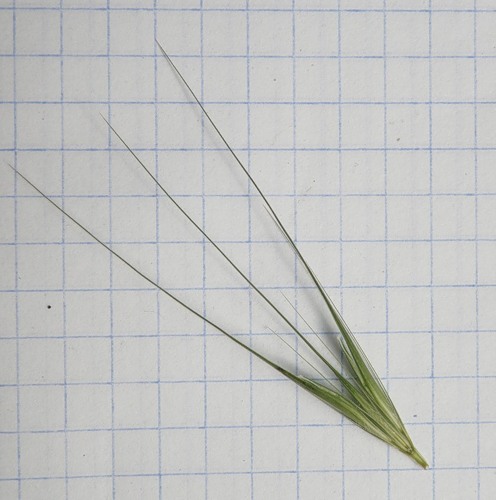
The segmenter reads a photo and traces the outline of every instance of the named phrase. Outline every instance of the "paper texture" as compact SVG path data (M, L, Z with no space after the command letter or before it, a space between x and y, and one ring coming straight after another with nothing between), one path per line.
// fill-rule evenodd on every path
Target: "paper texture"
M0 8L0 295L0 499L299 499L488 499L496 492L495 317L496 281L495 25L496 13L491 2L400 1L164 1L5 1ZM312 370L268 330L273 328L294 346L294 338L163 195L135 160L110 133L100 114L107 118L176 199L256 284L302 325L286 298L317 331L330 332L322 304L245 176L162 57L154 40L159 39L263 190L348 321L387 386L415 442L432 466L427 472L347 422L195 318L126 267L43 200L5 165L9 162L138 269L248 343L307 374Z

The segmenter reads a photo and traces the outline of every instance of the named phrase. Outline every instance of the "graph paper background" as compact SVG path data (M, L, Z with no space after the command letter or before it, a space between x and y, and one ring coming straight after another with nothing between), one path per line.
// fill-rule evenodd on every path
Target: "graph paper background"
M311 290L248 184L158 52L154 38L163 44L273 203L383 377L413 437L431 465L427 472L362 432L178 308L111 257L2 166L0 176L0 499L329 499L489 499L496 493L496 326L496 169L496 34L496 6L492 0L406 0L264 1L0 0L0 158L16 166L104 240L174 292L244 339L282 358L283 345L271 340L268 325L285 334L247 288L172 208L109 132L98 113L107 117L187 209L270 296L280 300L282 290L320 330L327 330ZM305 368L288 349L287 363Z

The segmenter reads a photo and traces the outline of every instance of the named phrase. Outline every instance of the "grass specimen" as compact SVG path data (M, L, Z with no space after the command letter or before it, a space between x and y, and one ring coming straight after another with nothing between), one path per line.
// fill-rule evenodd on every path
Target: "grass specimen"
M119 134L105 118L106 123L160 190L238 274L276 314L319 361L323 367L320 371L298 352L298 356L302 357L320 376L314 378L303 376L272 361L199 312L138 269L57 204L21 173L11 166L15 173L83 231L124 264L171 299L230 339L244 349L353 422L364 430L409 456L422 467L427 468L428 464L415 447L398 413L385 388L354 336L308 263L305 259L259 186L224 137L192 89L159 43L159 49L201 110L203 114L223 142L237 164L262 199L265 208L316 288L325 309L339 331L339 352L333 352L319 335L314 332L309 335L301 331L266 295L205 232L170 194ZM316 340L326 347L325 355L317 347ZM303 319L299 312L294 312Z

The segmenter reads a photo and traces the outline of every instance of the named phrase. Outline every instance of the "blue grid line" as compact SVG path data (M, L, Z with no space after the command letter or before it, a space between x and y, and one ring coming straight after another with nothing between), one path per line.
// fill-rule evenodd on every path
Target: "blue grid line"
M233 106L237 105L282 106L293 105L316 106L331 105L335 106L342 105L346 105L395 106L413 106L418 105L429 106L430 104L437 105L463 105L469 107L473 106L474 100L461 100L457 101L443 100L433 100L432 102L420 100L408 101L357 100L349 101L344 99L341 103L337 100L308 101L302 100L288 101L284 100L274 101L253 100L255 101L241 100L226 100L222 101L214 100L209 101L207 100L202 103L205 105L212 105ZM19 99L17 101L11 100L0 100L0 104L44 105L63 104L73 105L88 104L95 104L106 105L108 101L96 100L41 100ZM185 101L163 100L157 100L157 104L152 100L147 100L139 101L130 99L128 100L113 100L112 103L120 106L125 105L170 105L190 107L192 103ZM480 100L475 103L481 105L495 105L496 101L492 100ZM114 150L126 151L124 148L116 146ZM165 148L165 150L174 150L171 148ZM148 149L155 151L155 147ZM302 148L293 148L298 151ZM236 150L240 148L232 148Z
M110 318L110 356L111 370L110 374L111 380L111 428L111 462L112 498L115 500L116 496L116 486L115 477L116 473L115 464L116 447L115 436L115 396L114 387L115 365L114 319L114 294L112 289L114 277L113 268L113 254L108 254L109 270L109 286L110 308L109 312ZM108 76L107 89L108 100L107 107L108 121L112 123L111 84L111 80L110 37L111 26L110 17L110 0L107 0L106 9L106 18L107 38L106 42L107 72ZM109 199L108 201L109 245L111 248L113 243L112 202L112 179L113 167L111 150L112 148L112 138L111 131L107 130L108 158L108 184Z
M389 9L377 8L371 8L367 9L361 8L300 8L296 7L292 8L259 8L254 7L249 8L250 12L279 13L279 12L312 13L373 13L381 14L385 13L437 13L441 14L454 13L495 13L496 9L483 8L477 9L457 8L447 9L421 9L393 8ZM122 7L116 6L109 9L115 12L125 11L140 12L168 11L166 12L217 12L221 13L230 12L238 12L245 13L248 8L233 8L226 7L220 8L202 6L200 7L183 7L179 8L169 7ZM24 10L35 11L57 11L58 7L44 6L20 6L16 7L8 6L0 6L0 10L12 10L16 9L20 11ZM85 7L64 7L64 10L71 11L96 11L105 12L108 8L87 6Z
M338 175L339 193L339 217L340 221L339 228L339 284L340 310L344 312L344 295L342 286L344 282L343 237L343 212L343 178L342 119L342 25L342 21L341 0L337 0L339 9L338 16L338 87L338 158L338 164L339 171ZM341 466L343 470L341 481L341 487L342 499L345 500L346 485L345 470L345 428L346 422L342 416L340 420L341 428ZM340 360L343 365L344 356L341 351Z
M429 32L428 36L429 54L429 74L428 78L429 98L431 102L429 106L429 144L430 148L429 155L429 192L432 196L433 190L433 155L432 151L433 141L433 124L432 101L432 14L430 11L429 16ZM431 414L431 420L435 423L435 383L434 379L435 371L435 353L434 330L434 295L431 288L430 297L430 305L431 313L430 317L431 337L431 354L432 396L431 403L432 407ZM430 237L431 241L430 246L430 283L432 287L434 282L433 267L434 258L433 243L434 230L433 215L433 199L431 195L429 204L430 214ZM432 498L436 497L436 460L435 445L436 447L435 424L432 427L432 438L431 442L432 446ZM432 0L429 0L429 6L432 10Z
M65 219L60 219L61 229L62 259L62 297L63 301L62 310L63 332L63 365L64 387L64 430L68 429L68 407L67 384L67 319L66 296L66 253L67 247L65 246L66 234L66 230ZM60 0L59 7L60 64L60 94L61 110L60 114L61 126L60 130L61 136L61 147L63 148L65 144L64 123L65 112L64 101L64 46L63 42L64 38L63 22L64 18L63 4L63 0ZM64 468L65 476L64 485L66 498L69 498L69 482L68 478L69 472L69 450L68 435L66 431L64 434ZM65 207L65 152L61 152L61 205L64 210Z
M249 476L251 472L245 471L213 471L208 473L204 472L171 472L162 474L167 477L196 476ZM159 473L149 473L137 474L130 473L128 474L117 474L113 476L109 474L96 474L91 476L83 475L70 475L68 479L81 479L118 478L141 478L158 477ZM375 467L373 468L354 468L346 469L334 468L332 472L339 473L354 473L387 472L386 468ZM277 474L286 475L294 475L296 470L275 470L254 471L254 475L260 476ZM465 467L438 467L437 471L476 471L477 467L467 466ZM418 468L413 467L391 467L391 472L418 472ZM52 480L63 479L65 477L55 476L36 476L27 478L31 480ZM305 474L329 472L325 469L311 469L305 470ZM481 466L480 470L487 470L491 471L496 470L496 467L488 466ZM0 482L12 481L12 479L0 479ZM23 476L20 480L26 480Z
M384 247L384 267L385 313L386 349L386 387L389 392L390 356L390 344L389 329L389 294L388 289L389 285L388 278L389 263L388 242L389 238L388 223L388 152L384 153L384 191L385 195L384 200L384 238L385 242ZM387 147L388 141L388 129L387 125L388 121L387 82L387 72L388 68L387 63L387 36L388 20L386 8L387 6L387 0L383 0L384 13L383 26L383 49L384 53L383 70L383 83L384 113L383 117L384 123L384 147ZM391 499L391 473L390 469L391 463L391 448L387 448L387 489L388 499Z
M296 191L297 181L297 161L296 146L297 140L296 136L297 118L297 110L295 101L296 93L297 76L296 69L296 31L295 0L292 0L292 19L291 23L292 35L292 63L291 67L292 71L292 100L291 104L292 118L292 143L295 150L292 156L293 166L292 173L293 177L292 181L293 187L293 231L295 244L298 244L298 228ZM299 388L295 385L294 389L295 393L295 410L296 424L295 428L296 440L296 497L300 498L300 483L301 479L300 470L300 438L299 429L300 417L299 413L300 393ZM299 318L296 312L298 307L298 260L295 253L293 259L294 303L295 310L294 315L295 326L299 327ZM295 353L294 359L296 370L298 370L300 365L297 353ZM295 343L296 351L300 343L297 337Z
M446 242L475 242L476 238L459 237L461 238L435 238L431 240L423 238L403 239L390 239L389 243L415 243ZM20 242L18 246L35 247L60 246L60 242L51 241L53 242ZM122 245L137 246L148 246L157 243L152 241L134 242L133 241L116 241L116 246ZM339 243L340 239L310 240L300 239L300 243L305 244L322 244ZM201 244L201 242L184 240L174 241L161 241L157 242L162 245L190 245ZM343 239L343 243L384 243L383 239ZM251 243L258 245L274 244L281 243L279 240L256 240ZM94 245L94 243L85 241L80 242L74 241L66 243L69 246L79 246ZM237 240L222 240L221 244L245 244L249 241ZM93 288L77 288L75 287L70 289L74 291L101 290L108 290L108 288L95 287ZM29 288L21 291L29 292L58 290L58 288L37 289ZM496 238L480 238L478 242L495 242ZM15 243L0 243L0 247L10 247L15 246ZM126 287L114 288L119 290L127 290L132 289ZM278 288L279 287L261 286L262 289ZM5 289L0 289L0 293L11 291L7 288ZM330 284L326 286L333 287L337 285ZM491 286L486 283L479 286ZM179 288L187 290L196 288ZM149 287L142 290L149 290L153 288ZM141 289L138 286L132 290ZM457 286L455 283L450 286ZM443 285L432 285L435 286L445 286Z
M474 60L474 55L462 55L458 54L438 55L433 54L431 57L426 55L388 55L388 59L421 59L427 61L441 59L461 59ZM149 54L111 54L111 57L117 59L151 59L157 56ZM97 54L91 53L80 53L76 54L66 54L64 58L68 59L72 58L76 59L80 58L89 59L87 58L106 59L106 53ZM294 59L323 60L329 60L338 59L338 55L308 55L296 54ZM292 55L258 55L254 54L250 56L251 59L268 60L279 59L291 61ZM340 59L363 60L370 60L368 59L383 60L383 55L342 55ZM36 57L45 58L60 58L59 54L47 53L32 53L28 54L19 54L15 56L18 58L32 58ZM201 58L206 59L246 59L246 55L212 55L206 54ZM170 53L169 56L175 60L186 59L200 59L199 54L176 54ZM477 59L496 59L496 55L478 55ZM6 54L0 54L0 58L14 58L13 54L8 53ZM270 103L275 105L275 102Z
M15 312L16 346L16 383L20 384L20 328L19 330L20 316L18 295L19 281L19 250L17 246L14 249L15 281L15 288L12 293L15 293ZM21 476L22 472L21 465L21 441L19 432L21 428L20 419L21 412L20 403L20 388L18 384L16 391L16 429L18 433L16 441L17 450L16 453L18 478L17 483L17 499L21 500ZM13 140L14 152L14 165L17 169L18 162L17 145L18 132L17 125L17 106L14 102L13 116L14 122L14 136ZM18 200L14 198L14 240L17 241L19 236L19 221ZM16 11L14 8L12 17L13 27L13 53L15 57L17 50L17 24ZM17 96L17 60L14 56L13 65L13 95L15 100ZM13 181L14 196L18 193L18 179L15 175Z
M204 495L205 500L208 500L209 495L208 468L208 388L207 341L207 330L206 323L203 323L203 361L204 365L203 369L204 381L204 420L205 424L204 439L204 463L205 477L204 486L205 490ZM206 230L206 200L204 196L206 189L206 173L205 150L205 115L201 113L200 123L201 125L201 178L202 206L202 229ZM202 102L205 94L205 85L204 78L205 74L204 65L204 1L200 0L200 80L200 99ZM206 278L207 274L206 263L206 250L207 242L203 236L202 253L202 313L205 317L207 313Z
M445 330L440 328L436 332L441 333L465 334L476 333L495 333L495 329L465 329L459 330L450 328ZM431 333L431 330L395 330L389 329L388 335L400 335L404 334L421 335ZM111 335L92 334L81 334L68 336L70 340L79 339L110 339ZM65 338L60 335L52 335L48 336L39 335L35 336L19 336L20 340L59 340ZM158 334L152 334L128 333L126 334L117 334L120 339L141 338L155 338ZM359 330L355 329L355 334L366 335L385 335L386 331L369 329L365 330ZM189 333L189 331L179 332L173 333L167 333L168 337L199 337L202 335L195 333ZM251 335L261 337L269 335L263 331L254 331L250 334L241 332L236 334L240 337ZM0 341L12 340L16 340L16 336L2 336ZM329 332L316 330L317 333L324 335ZM211 336L216 336L222 339L221 334L211 333ZM0 384L0 387L5 386L9 386L12 384ZM471 378L471 376L461 376L458 378ZM280 336L291 335L283 332ZM494 378L493 374L484 378ZM485 377L481 374L481 378Z
M162 500L164 490L162 468L163 470L163 460L162 439L163 435L161 431L162 425L162 384L160 383L161 377L161 311L160 292L157 288L156 293L156 306L157 312L156 316L157 328L157 398L158 424L158 471L159 475L158 490L158 494L159 500ZM158 130L158 58L155 58L154 63L154 132L155 136L154 145L155 153L154 157L155 167L155 177L159 179ZM155 189L156 202L155 205L155 228L156 250L155 254L156 258L156 270L155 268L157 282L160 283L161 279L160 266L161 258L160 245L158 244L160 231L160 218L159 203L160 199L159 194L159 188L156 184ZM158 37L157 16L157 0L154 0L154 14L153 23L154 29L154 38L156 41ZM154 49L156 56L158 52L156 43Z
M415 285L406 285L390 285L389 288L395 288L399 289L410 288L426 288L431 289L476 288L476 284L442 284L429 286L429 284ZM153 288L89 288L85 289L71 288L66 288L66 291L75 292L100 292L105 291L109 292L112 290L117 291L150 292L154 292ZM223 290L249 290L248 286L235 286L229 287L167 287L171 291L182 291ZM46 289L19 289L16 291L24 293L47 293L62 292L64 288L48 288ZM385 284L378 285L343 285L342 289L385 289ZM293 286L286 286L258 287L262 290L285 290L294 289L297 287ZM329 285L323 284L324 288L335 289L341 288L333 284ZM482 288L494 288L494 284L477 285ZM311 290L315 288L309 286L301 286L297 289L303 290L306 289ZM15 289L0 290L1 293L13 293Z
M336 198L340 197L345 198L388 198L392 197L405 198L431 198L431 193L384 193L380 192L376 193L369 193L351 192L340 195L337 193L333 193L325 194L313 193L300 194L297 198ZM484 192L480 193L466 192L440 192L432 194L437 198L458 197L475 198L479 196L495 196L496 192ZM55 193L49 196L54 200L59 199L107 199L111 196L103 194L98 195L76 194L67 194ZM204 194L205 198L220 199L224 198L247 199L256 198L256 194ZM152 194L138 194L134 195L124 194L116 194L111 197L114 199L154 199L157 197ZM20 195L16 197L12 194L0 195L0 199L40 199L40 197L35 195ZM201 199L202 196L194 194L172 194L176 199ZM268 193L265 195L274 198L286 198L293 199L295 195L288 193ZM162 240L163 243L176 243L181 242L180 240ZM234 242L243 240L219 240L226 242ZM0 242L0 245L10 244L7 242ZM127 241L131 244L136 243L129 240L121 240ZM145 244L149 242L145 241L138 244ZM326 240L311 240L314 241L328 241ZM89 241L88 243L95 244L94 242ZM26 244L21 241L20 244Z
M385 380L431 380L432 378L440 380L449 380L453 379L462 380L471 380L484 379L491 380L496 378L496 375L436 375L433 377L430 375L393 376L389 375L381 377ZM67 382L67 384L54 382L20 383L18 387L59 387L96 386L104 386L111 385L111 382ZM115 385L136 385L179 384L202 383L204 379L177 380L171 379L165 379L157 381L153 380L143 381L116 381L112 383ZM241 383L250 382L250 378L226 378L221 380L214 378L207 381L213 384L218 383L222 384L227 382L231 383ZM285 380L282 378L265 378L253 378L253 382L278 382ZM11 383L0 384L0 388L11 387L17 387L17 384ZM248 336L250 334L237 334L238 337ZM0 431L8 434L15 431ZM282 334L280 335L290 337L292 334ZM421 332L423 336L431 332ZM416 334L420 332L405 332L408 333ZM385 336L385 332L381 332L381 336ZM397 331L397 335L402 335ZM462 332L465 334L472 332ZM68 337L69 341L73 338Z
M251 68L250 59L251 55L250 34L250 19L249 0L246 0L246 59L246 88L247 150L247 167L249 172L251 172L251 107ZM249 384L250 415L249 419L250 425L250 499L254 500L254 414L253 410L254 406L253 375L253 356L250 355L249 364ZM252 188L251 183L247 178L246 182L247 186L248 200L248 238L249 242L248 255L248 277L252 281L253 267L252 247L251 243L252 239L252 205L251 200ZM253 330L253 293L250 288L249 293L249 327L250 333L248 346L253 347L253 339L251 334Z
M130 431L152 431L173 430L196 430L215 429L219 430L238 429L247 429L251 428L249 424L225 425L193 426L195 425L178 426L166 425L162 426L120 427L113 429L118 433L124 433ZM32 430L24 430L20 431L21 435L45 434L84 433L112 432L112 427L104 427L98 428L76 428L66 429ZM253 429L281 429L314 428L326 429L334 427L339 428L343 427L342 423L332 424L294 423L296 424L254 424ZM431 426L435 424L439 426L464 426L475 423L471 420L453 421L447 420L434 422L428 421L421 422L411 421L405 421L405 424L409 426L422 427ZM17 434L17 431L1 431L0 435L8 435ZM353 428L354 424L349 422L344 424L344 427ZM496 421L484 421L484 424L494 424ZM461 468L458 466L453 466L449 468L456 469ZM14 478L10 477L4 480L11 480ZM257 382L264 383L268 381L258 381ZM244 381L249 384L249 380ZM153 382L149 384L155 385Z
M480 468L481 464L480 455L481 448L480 417L480 343L479 321L479 295L478 291L479 287L479 250L478 237L479 239L478 222L478 156L476 148L474 151L474 181L475 203L475 287L475 308L476 314L475 318L476 340L476 410L477 432L477 499L481 500L481 479ZM474 88L474 148L478 146L478 113L477 115L478 107L477 99L478 91L477 66L477 19L477 0L474 0L473 30L474 48L474 76L473 80Z
M452 147L392 147L384 148L380 147L354 148L341 148L341 152L383 152L394 151L398 152L405 151L424 151L428 152L445 151L495 151L496 147L481 146L476 149L473 147ZM108 152L107 148L48 148L17 148L17 152L58 152L62 151L77 152ZM303 152L339 152L339 147L298 147L296 151ZM263 147L252 147L250 150L260 152L293 152L295 148L287 148L275 147L271 148ZM159 148L158 151L169 152L201 152L202 148ZM209 148L205 147L204 152L221 152L226 151L221 148ZM134 152L152 152L155 150L148 148L139 148L134 148ZM247 152L247 148L232 148L236 152ZM13 152L15 148L0 148L0 151L9 152ZM113 148L112 152L125 152L125 150L120 148Z

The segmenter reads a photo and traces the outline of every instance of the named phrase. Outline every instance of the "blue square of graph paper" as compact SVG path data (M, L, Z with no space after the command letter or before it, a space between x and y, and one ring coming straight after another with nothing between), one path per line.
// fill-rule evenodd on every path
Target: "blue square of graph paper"
M326 59L317 57L296 58L294 71L295 75L293 81L296 101L318 103L336 103L339 98L339 81L338 74L339 70L338 61L335 59Z
M67 432L67 464L68 474L72 476L104 476L112 473L112 433L105 431L94 431L92 432Z
M434 314L434 329L445 331L473 331L476 327L476 297L474 289L465 287L460 288L456 287L439 287L434 290L433 298Z
M444 468L461 468L465 467L470 468L476 467L478 454L477 451L478 446L477 431L477 427L476 423L467 422L465 423L443 423L435 424L435 450L432 451L435 453L436 466Z
M385 261L386 253L384 243L368 242L355 242L351 243L343 243L343 284L351 286L380 286L385 284Z
M437 193L450 194L455 193L464 194L473 193L475 189L476 174L474 166L474 151L435 151L432 155L432 192Z
M78 430L84 429L91 430L104 430L109 429L112 425L112 394L110 384L79 384L70 386L66 388L67 419L67 429Z
M384 210L385 206L383 197L373 197L346 197L342 204L343 216L342 236L344 240L383 240L385 235L385 219Z
M19 345L19 362L20 366L19 375L19 382L25 384L47 383L62 384L64 381L64 342L60 339L40 338L32 339L22 339ZM46 362L49 358L50 362Z
M157 22L157 40L171 56L190 55L199 55L201 52L201 18L200 13L197 9L187 10L165 10L157 12L156 16ZM160 49L157 49L157 54L161 54ZM165 60L161 62L165 65Z
M437 422L453 422L451 423L473 422L477 420L479 404L477 396L477 381L473 378L468 378L456 377L451 379L445 378L436 379L434 387L436 398L436 408L435 417Z
M16 12L16 53L27 55L40 53L40 46L43 54L51 55L60 54L61 50L60 29L60 13L56 10L27 10L20 10ZM5 26L9 26L8 22Z
M214 473L237 473L250 471L251 441L251 436L250 429L246 428L227 428L209 429L208 435L207 462L208 471Z
M274 471L285 472L293 470L296 464L296 456L295 452L297 443L296 438L296 433L294 428L275 427L265 428L260 427L253 430L254 470L258 472L265 472Z
M316 107L316 106L301 104L296 107L296 113L294 123L296 124L295 139L296 147L304 149L324 149L336 148L339 143L339 111L338 106L333 104Z
M342 146L345 148L360 149L375 149L384 147L384 111L382 106L373 104L346 104L342 106L341 131Z
M429 60L422 58L403 58L391 58L387 60L386 71L386 94L388 101L395 102L425 102L429 101Z
M65 441L66 437L64 433L28 433L21 435L20 441L20 466L25 478L34 477L61 477L64 475L65 463ZM44 454L43 460L40 460L40 450L46 450L49 449L50 453ZM5 453L9 451L7 447L2 446L2 450L6 450ZM18 460L13 460L9 463L16 464Z
M24 57L16 61L16 101L56 101L61 99L61 63L57 58L49 57Z
M329 428L324 426L308 427L303 426L299 431L299 456L301 465L303 470L312 471L323 470L340 467L342 459L342 428L337 426Z
M65 55L106 55L108 48L107 13L101 10L72 10L64 13L63 48Z
M441 196L439 195L434 197L433 201L432 218L432 232L434 238L447 239L455 239L474 238L476 229L475 206L475 201L473 197L469 195L465 196ZM480 214L477 219L481 221Z
M296 421L297 406L296 393L286 380L267 381L261 380L253 383L252 386L253 402L252 409L252 421L255 426L294 425Z
M434 338L433 346L434 372L436 376L442 378L460 376L469 378L474 376L477 371L477 335L470 331L467 332L461 331L454 332L449 331L445 332L437 332ZM480 370L487 374L491 373L486 371ZM485 352L482 348L480 352Z
M103 58L89 56L89 57L66 58L64 61L63 82L64 98L67 101L104 101L108 99L108 61ZM93 78L85 78L90 74Z
M159 432L156 430L142 430L120 430L115 432L114 439L114 448L115 452L114 465L116 474L126 475L154 474L158 473L159 446Z
M253 498L270 498L276 490L280 494L282 498L289 500L296 500L297 488L296 477L292 474L282 474L276 470L262 474L258 474L254 475L253 484Z
M430 20L428 12L389 12L387 16L386 41L386 51L389 56L427 56L429 53L429 24Z
M395 197L389 200L387 206L387 229L388 237L393 240L424 240L429 238L430 234L430 225L429 220L430 212L430 208L429 200L423 197L403 195L403 196Z
M271 102L287 102L292 100L293 92L293 65L292 60L283 58L278 59L262 58L257 58L250 62L250 98L252 101Z
M436 102L455 102L472 101L474 98L474 63L473 59L455 58L434 59L431 64L432 88L432 100Z
M400 471L392 476L391 479L390 493L392 498L399 497L405 500L415 500L418 498L428 498L432 493L432 488L431 479L425 475L419 474L419 470L404 471Z
M384 292L379 288L374 287L370 288L368 287L360 288L352 287L349 289L345 289L343 295L343 304L342 308L352 330L357 334L374 332L379 334L384 331L386 322L388 318L386 311L386 302ZM366 335L361 342L365 342L368 338ZM349 311L354 311L352 316ZM377 337L374 337L378 343Z
M429 130L429 107L426 105L420 105L410 106L406 104L395 104L388 106L386 131L388 146L392 148L398 147L415 149L418 148L426 148L430 145Z
M208 389L206 411L207 418L209 425L216 427L238 426L249 425L250 421L250 384L247 382L233 382L235 381L223 382L219 381L212 384Z
M87 478L72 478L67 481L67 486L69 493L71 499L78 500L85 500L88 498L111 498L113 487L111 478L99 478L91 476ZM124 496L119 498L125 498Z
M346 58L341 61L341 72L340 76L341 84L341 97L344 102L381 102L384 98L384 64L382 60L371 58Z
M173 383L162 382L160 388L160 412L162 425L169 427L199 427L203 425L205 420L205 388L204 384L196 382L187 382Z
M356 195L361 194L366 195L379 194L383 194L385 190L385 156L383 151L343 151L341 154L341 192L344 194Z
M65 480L58 478L56 479L50 478L24 480L22 483L22 494L27 496L29 498L36 498L41 491L50 498L62 498L66 495Z
M346 495L350 495L352 497L359 497L363 491L363 486L360 486L360 482L358 478L366 482L368 492L379 498L383 498L387 497L387 491L388 487L387 474L386 472L367 472L369 471L357 472L351 471L346 474L345 483L345 487Z
M308 57L317 56L333 56L338 54L338 16L336 12L326 11L324 10L319 12L302 12L297 15L295 19L295 41L297 54Z
M470 12L453 12L436 12L432 14L432 55L437 56L469 56L473 54L474 48L474 14Z
M205 431L202 429L165 429L161 431L162 448L162 466L170 473L175 473L190 474L202 472L205 466Z
M152 11L146 10L124 11L126 10L110 10L110 21L112 28L109 33L109 46L111 54L128 55L152 55L155 48L153 43L150 43L150 37L146 36L154 31L154 16Z
M383 55L384 49L384 17L382 13L361 11L362 12L346 12L341 15L341 54L344 56L379 56Z
M237 102L245 102L248 95L248 80L247 76L248 70L256 60L251 60L250 64L243 58L223 57L219 56L214 58L208 58L203 60L203 93L205 101L226 102L226 103ZM198 89L200 86L193 79L194 88ZM183 63L181 60L181 68L183 68ZM191 82L191 77L187 80ZM222 85L218 84L222 81Z
M208 10L203 13L203 29L202 33L203 39L203 53L208 56L214 55L219 56L245 55L247 51L247 20L246 13L226 10L209 12ZM226 45L226 39L230 41Z
M312 498L316 499L324 493L332 498L342 498L343 494L343 484L340 473L331 470L323 471L300 472L299 477L299 489L301 498Z
M388 340L389 356L388 368L390 377L415 377L422 378L430 376L432 367L431 352L431 337L430 333L425 333L407 332L390 335ZM405 360L404 353L411 353L411 355Z
M476 279L476 263L477 259L475 242L465 241L450 241L446 242L433 242L433 282L437 285L463 285L474 286Z
M109 70L110 78L111 95L113 100L117 101L138 102L148 102L153 101L155 97L154 62L152 58L132 57L118 58L111 61Z
M250 48L250 55L257 56L290 56L293 52L292 27L292 17L290 12L280 11L264 12L260 11L251 13L249 26Z
M478 491L479 487L478 471L471 468L467 468L463 471L463 467L459 467L460 470L443 470L436 476L436 480L434 486L434 494L436 498L455 498L458 496L462 498L469 498L476 491Z
M157 342L156 338L143 338L139 337L124 337L114 346L113 353L113 377L116 382L153 382L157 380L158 373L157 364L158 361Z
M130 500L138 498L159 498L159 478L142 476L143 477L123 477L115 478L115 493L116 497L125 500ZM170 492L168 487L166 491Z
M388 151L388 163L386 175L387 179L387 188L388 194L394 194L398 195L409 194L427 194L430 190L430 157L428 153L424 151Z
M17 145L21 148L34 149L39 148L43 149L50 148L57 149L61 147L61 135L62 125L60 104L53 104L49 103L43 104L28 104L24 103L17 106L16 120L17 134Z
M212 498L235 498L238 500L249 500L252 498L251 477L250 473L242 473L238 474L221 474L217 475L213 474L209 476L208 487L208 491Z
M46 386L34 386L20 387L19 392L19 422L21 430L29 432L42 431L59 431L64 428L64 421L65 417L64 402L65 397L63 385L48 385Z
M115 385L113 392L113 420L115 428L120 429L129 429L156 428L158 424L159 412L157 383L151 383L147 384L141 383L136 384L129 383Z

